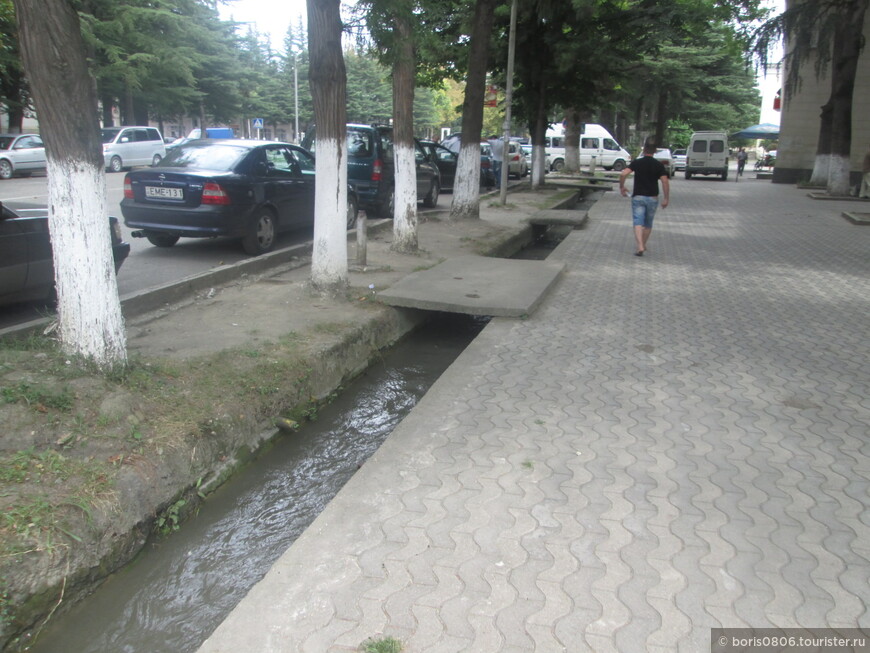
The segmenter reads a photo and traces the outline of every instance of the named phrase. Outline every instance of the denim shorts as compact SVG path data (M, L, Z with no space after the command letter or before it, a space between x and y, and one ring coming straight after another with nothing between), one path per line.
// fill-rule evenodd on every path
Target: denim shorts
M636 226L640 226L651 229L656 211L658 207L658 197L638 195L631 198L633 223Z

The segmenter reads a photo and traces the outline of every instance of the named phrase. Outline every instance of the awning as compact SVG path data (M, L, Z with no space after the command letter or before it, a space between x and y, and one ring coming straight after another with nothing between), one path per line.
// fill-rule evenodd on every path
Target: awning
M748 127L736 133L732 134L731 138L756 139L775 139L779 137L780 126L769 123L763 123Z

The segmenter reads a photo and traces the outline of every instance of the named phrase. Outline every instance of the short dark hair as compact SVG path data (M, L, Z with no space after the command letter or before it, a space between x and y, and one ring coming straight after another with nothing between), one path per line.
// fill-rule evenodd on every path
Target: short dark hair
M655 141L651 139L647 139L644 144L643 149L643 153L646 155L655 155L657 148Z

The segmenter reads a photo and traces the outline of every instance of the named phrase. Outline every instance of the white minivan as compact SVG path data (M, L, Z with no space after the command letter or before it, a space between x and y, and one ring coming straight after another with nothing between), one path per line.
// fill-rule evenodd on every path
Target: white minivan
M596 166L609 170L622 171L631 160L630 154L620 146L607 129L597 123L586 124L580 140L580 166L590 166L594 156ZM550 166L552 170L559 171L564 167L565 157L565 146L564 129L560 124L546 131L546 153L551 162Z
M155 166L166 156L165 144L158 130L152 127L139 126L103 127L101 133L106 168L114 173L133 166Z
M693 175L720 175L722 180L726 180L728 175L729 155L726 132L696 132L692 135L687 152L687 157L685 171L685 179L691 179Z

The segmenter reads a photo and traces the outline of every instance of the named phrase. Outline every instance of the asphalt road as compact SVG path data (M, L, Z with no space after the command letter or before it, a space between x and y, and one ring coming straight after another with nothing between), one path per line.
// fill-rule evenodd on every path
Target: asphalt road
M109 214L119 218L124 238L131 246L131 252L118 274L119 294L123 297L128 294L200 273L221 265L231 264L250 257L243 252L237 239L183 239L171 248L156 248L145 239L130 237L131 230L124 226L120 206L123 195L124 174L107 174L106 176L108 193ZM38 174L28 178L16 178L0 181L0 200L13 206L19 202L44 206L47 202L47 177ZM46 312L46 307L30 304L0 307L0 327L8 326L40 316ZM310 229L282 234L279 238L277 248L287 247L309 241L312 235Z
M237 239L182 239L172 248L159 248L152 245L145 239L131 237L131 230L124 226L120 206L123 195L124 174L106 173L108 194L109 214L118 217L124 238L131 246L131 252L118 274L119 293L122 298L129 294L201 273L222 265L227 265L249 258L243 251ZM15 178L8 180L0 180L0 200L13 206L19 202L43 206L47 203L47 179L45 175L37 174L29 178ZM46 306L28 305L0 306L0 328L32 319L46 313ZM278 238L276 249L286 248L306 242L312 238L311 228L282 234ZM449 197L442 197L439 203L443 206L449 202ZM420 205L417 211L425 211Z

